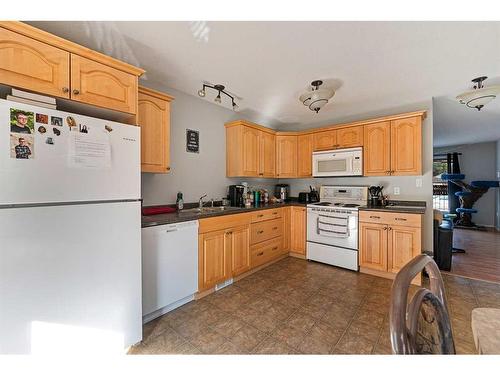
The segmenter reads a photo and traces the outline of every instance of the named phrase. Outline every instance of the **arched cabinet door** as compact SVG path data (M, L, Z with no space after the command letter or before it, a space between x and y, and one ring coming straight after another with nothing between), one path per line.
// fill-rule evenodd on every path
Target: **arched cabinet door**
M69 79L70 73L70 54L63 50L51 46L0 27L0 83L7 85L58 97L70 98L70 84Z
M137 111L137 100L138 80L137 76L122 71L71 53L71 99L76 101L101 107L108 108L123 112L135 114Z
M170 173L170 103L174 98L163 93L143 87L139 87L138 106L138 123L141 128L141 171L155 173Z

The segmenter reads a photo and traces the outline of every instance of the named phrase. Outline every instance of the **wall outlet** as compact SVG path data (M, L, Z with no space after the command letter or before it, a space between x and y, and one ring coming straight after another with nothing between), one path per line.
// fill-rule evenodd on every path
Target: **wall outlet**
M422 179L423 178L416 178L416 187L418 188L422 187L423 184Z
M393 189L394 195L400 195L400 187L394 187L394 191Z

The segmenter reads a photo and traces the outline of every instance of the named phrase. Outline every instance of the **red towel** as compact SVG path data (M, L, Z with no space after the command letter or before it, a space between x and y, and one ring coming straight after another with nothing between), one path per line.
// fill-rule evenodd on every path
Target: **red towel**
M152 206L150 207L146 207L142 208L142 215L148 216L149 215L155 215L160 214L171 213L176 212L176 208L172 207L164 206Z

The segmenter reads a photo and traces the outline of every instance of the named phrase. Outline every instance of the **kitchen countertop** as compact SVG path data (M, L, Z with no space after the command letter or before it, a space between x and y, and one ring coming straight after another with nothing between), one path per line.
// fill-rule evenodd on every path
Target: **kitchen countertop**
M360 210L369 211L376 211L389 212L404 213L421 214L425 214L426 210L426 201L389 201L388 205L384 206L379 206L369 205L365 207L360 207Z
M178 212L163 214L142 216L142 228L160 225L171 224L181 222L196 220L212 217L235 214L244 213L254 211L277 208L281 207L294 206L305 207L306 203L300 203L296 201L292 201L284 203L273 203L246 208L230 207L222 211L198 213L194 212Z

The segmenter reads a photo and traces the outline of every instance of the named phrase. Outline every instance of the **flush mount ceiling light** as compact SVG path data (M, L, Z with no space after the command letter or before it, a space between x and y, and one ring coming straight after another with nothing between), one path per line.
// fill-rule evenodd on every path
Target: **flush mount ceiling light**
M301 95L299 99L304 105L309 107L309 109L318 113L321 108L335 95L335 91L333 89L325 88L319 88L324 82L320 80L316 80L311 83L311 90Z
M468 91L461 94L456 97L456 98L460 103L465 105L470 108L474 108L480 111L486 104L495 99L498 94L500 94L500 86L494 86L484 87L483 83L487 78L486 76L482 76L474 79L471 81L474 83L473 90Z
M235 101L235 99L232 95L225 91L225 86L219 84L213 85L208 84L204 83L202 87L203 88L198 91L198 95L201 97L205 97L206 95L206 88L209 88L217 91L217 95L214 100L216 103L220 104L222 101L221 97L221 93L225 95L231 99L231 101L232 107L234 111L238 111L239 108Z

